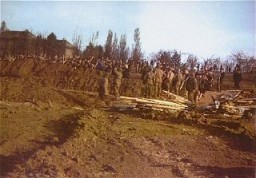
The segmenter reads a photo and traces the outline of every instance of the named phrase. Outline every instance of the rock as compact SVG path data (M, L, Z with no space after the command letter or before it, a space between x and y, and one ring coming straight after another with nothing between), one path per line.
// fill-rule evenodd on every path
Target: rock
M57 137L53 137L52 140L53 143L57 143L60 142L59 138Z
M67 151L65 151L61 153L62 155L67 156L69 155Z
M103 171L109 172L116 173L116 170L113 166L109 165L103 165Z
M79 159L75 157L73 158L72 159L72 160L78 163L79 161Z

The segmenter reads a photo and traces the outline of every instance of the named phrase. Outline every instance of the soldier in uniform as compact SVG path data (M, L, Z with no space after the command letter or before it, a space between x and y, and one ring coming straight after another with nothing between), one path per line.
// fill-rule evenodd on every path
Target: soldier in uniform
M180 88L183 77L180 71L180 69L177 69L176 74L173 80L174 92L176 95L179 95Z
M153 85L154 75L153 71L151 67L149 67L148 71L145 75L145 97L147 98L151 98L153 95Z
M114 77L114 95L116 98L117 101L120 97L120 89L122 78L123 76L121 67L115 67L113 71Z
M166 82L168 94L167 94L169 98L169 92L172 92L172 84L174 76L173 68L169 68L169 69L166 75Z
M155 70L155 76L154 74L155 84L155 97L160 97L161 92L162 88L162 84L164 72L163 71L160 67L160 64L158 64Z
M109 85L108 74L109 76L108 72L104 72L102 78L100 79L99 86L99 94L100 98L104 99L106 97L109 95L109 91L108 87L109 89Z
M191 75L188 78L186 84L186 89L188 93L188 100L195 104L196 104L196 102L197 96L196 96L198 88L198 82L195 76L195 72L193 71L191 71Z

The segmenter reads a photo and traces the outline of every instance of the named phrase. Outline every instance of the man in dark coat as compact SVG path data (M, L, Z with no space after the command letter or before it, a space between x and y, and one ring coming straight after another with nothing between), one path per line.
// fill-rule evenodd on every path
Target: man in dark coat
M235 67L235 69L233 75L234 85L235 89L240 89L240 83L242 79L242 76L241 71L239 67Z
M186 84L186 89L188 93L188 100L195 104L196 104L196 98L197 98L196 96L198 88L198 82L195 76L195 72L193 71L191 71L191 75L188 78Z

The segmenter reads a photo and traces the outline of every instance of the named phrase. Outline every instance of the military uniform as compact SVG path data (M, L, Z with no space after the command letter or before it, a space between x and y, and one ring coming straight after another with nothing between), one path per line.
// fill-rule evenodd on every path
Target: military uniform
M160 97L161 92L162 88L162 84L163 78L164 73L163 70L158 67L157 67L155 71L155 76L154 74L155 82L155 95L156 97Z
M174 91L176 95L179 95L180 88L183 77L181 73L179 71L175 76L173 80Z
M114 80L114 97L115 95L116 99L119 99L120 95L120 91L119 91L120 89L122 78L123 75L121 70L120 67L117 71L117 68L114 68L113 72L115 77Z
M145 74L145 97L150 98L153 96L153 83L154 75L152 71L152 69L148 69L150 70Z
M109 89L109 84L108 75L106 72L100 80L99 85L99 95L102 99L103 98L109 95L109 91L108 87Z
M188 92L188 100L192 102L192 103L196 103L196 96L198 88L198 82L196 78L194 77L196 76L191 76L189 77L188 78L186 84L186 89Z
M174 72L173 74L172 70L168 71L168 73L166 75L166 84L168 93L171 92L173 87L172 86L173 79L174 77Z

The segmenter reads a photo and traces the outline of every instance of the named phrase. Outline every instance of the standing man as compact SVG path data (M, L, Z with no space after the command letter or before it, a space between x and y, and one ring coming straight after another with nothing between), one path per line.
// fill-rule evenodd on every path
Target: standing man
M221 93L222 89L223 82L225 75L225 73L223 68L221 68L220 71L220 73L217 79L217 83L218 89L217 87L219 93L220 91Z
M173 80L174 92L176 95L179 95L180 88L183 77L180 71L180 69L177 69L176 74Z
M193 71L191 71L191 75L188 78L186 84L186 89L188 93L188 100L192 102L193 104L197 104L196 103L197 96L196 96L198 88L198 84L197 80L195 76L195 72Z
M146 74L145 75L145 97L147 98L151 98L153 95L153 85L154 75L153 71L151 67L150 66Z
M122 70L120 66L119 67L115 67L113 71L114 77L114 95L116 98L116 100L119 100L120 96L120 88L123 74L122 76Z
M164 72L163 71L160 67L160 64L158 64L155 71L155 77L154 75L155 81L155 96L159 98L162 90L162 84Z
M240 68L238 66L236 67L235 68L233 75L234 85L235 89L240 89L240 83L242 79L242 76Z
M103 99L109 95L109 91L108 87L109 88L108 73L109 72L104 72L102 78L100 79L99 86L99 95L101 99Z
M172 90L172 82L174 77L173 68L170 67L166 75L166 79L167 91L168 92L167 95L169 98L169 92L173 91Z

